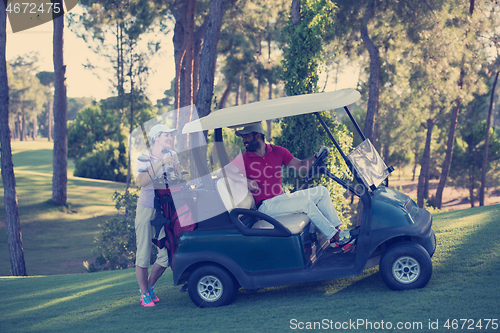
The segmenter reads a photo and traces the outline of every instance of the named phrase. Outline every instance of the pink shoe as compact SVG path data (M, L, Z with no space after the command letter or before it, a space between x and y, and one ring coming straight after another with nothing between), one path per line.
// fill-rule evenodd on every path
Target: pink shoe
M155 306L155 304L151 298L149 294L150 293L143 293L141 297L141 298L140 302L142 306L147 307L151 307Z
M154 286L148 288L149 294L153 302L155 302L155 303L160 301L160 300L156 295L154 291Z

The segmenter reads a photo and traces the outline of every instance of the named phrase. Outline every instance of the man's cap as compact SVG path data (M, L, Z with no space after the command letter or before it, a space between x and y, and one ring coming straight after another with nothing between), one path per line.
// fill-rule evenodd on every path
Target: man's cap
M254 124L246 126L242 129L240 130L236 130L235 133L237 136L241 136L254 132L260 133L265 135L266 134L261 123L256 123L258 124Z
M161 124L157 124L150 129L148 137L153 138L160 134L161 133L172 133L173 136L177 135L178 131L177 129L172 129L167 126L168 125Z

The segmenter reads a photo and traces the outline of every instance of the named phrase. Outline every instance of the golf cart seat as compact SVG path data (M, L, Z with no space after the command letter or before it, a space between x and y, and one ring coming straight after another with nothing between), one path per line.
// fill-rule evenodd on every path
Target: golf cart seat
M255 210L256 208L254 199L252 194L249 192L247 187L240 183L237 183L228 178L222 178L217 181L217 188L220 196L228 212L230 212L235 208L251 209ZM300 234L310 222L310 220L306 214L300 213L293 213L291 214L283 215L274 217L274 219L281 223L285 228L289 230L292 235ZM253 224L252 229L272 229L275 227L268 222L263 220L259 220Z

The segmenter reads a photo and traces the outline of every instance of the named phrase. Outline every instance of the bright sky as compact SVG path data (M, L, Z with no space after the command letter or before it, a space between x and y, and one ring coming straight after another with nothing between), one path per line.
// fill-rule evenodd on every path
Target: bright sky
M86 43L67 28L64 32L64 60L67 67L66 72L68 97L93 97L98 100L111 96L111 85L109 81L110 75L103 71L99 71L100 78L93 74L92 71L83 67L88 58L95 65L107 68L112 67L104 58L97 55L89 49ZM8 61L17 57L34 51L38 52L40 57L39 66L39 71L53 71L52 48L52 42L53 26L52 21L30 29L15 33L11 30L9 21L7 21L7 38L6 55ZM156 103L156 99L163 98L163 92L170 88L170 83L175 74L174 68L172 34L163 35L157 35L157 39L161 41L161 51L151 59L150 65L155 71L149 75L146 93L153 103ZM70 12L77 12L82 10L77 6Z
M67 68L66 72L68 97L92 97L98 100L112 96L110 80L111 75L102 70L98 70L99 78L90 70L83 67L87 60L99 68L107 68L111 66L106 59L95 54L82 39L79 38L67 27L64 32L64 58ZM13 33L10 27L9 21L7 21L7 45L6 52L8 61L13 59L19 55L23 55L35 51L39 53L40 60L38 65L40 71L53 71L52 50L52 38L53 28L52 21L21 32ZM163 98L163 92L170 88L170 83L175 74L173 54L172 33L164 34L159 34L153 37L161 42L161 51L151 59L150 66L154 71L148 77L146 94L154 104L157 99ZM359 74L359 69L354 67L346 66L344 72L339 74L338 84L334 85L334 73L330 72L327 91L346 88L355 88ZM80 14L82 10L78 4L71 12ZM319 84L322 88L324 84L325 75L323 74Z

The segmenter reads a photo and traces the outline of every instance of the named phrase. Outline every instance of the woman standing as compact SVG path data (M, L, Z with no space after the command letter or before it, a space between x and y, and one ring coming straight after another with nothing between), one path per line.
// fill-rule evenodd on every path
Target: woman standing
M141 187L136 212L135 226L137 247L136 258L136 274L141 293L140 303L145 307L153 307L159 300L154 291L154 285L168 266L168 252L166 247L158 250L157 258L148 277L148 269L150 261L151 251L151 240L154 235L154 227L149 223L155 216L156 211L154 205L155 188L152 179L159 177L163 179L162 175L170 168L175 168L180 175L179 162L176 152L172 150L173 137L178 133L177 129L171 129L167 126L162 124L157 124L150 129L148 137L152 143L152 148L149 152L149 161L138 161L137 167L139 174L137 180Z

